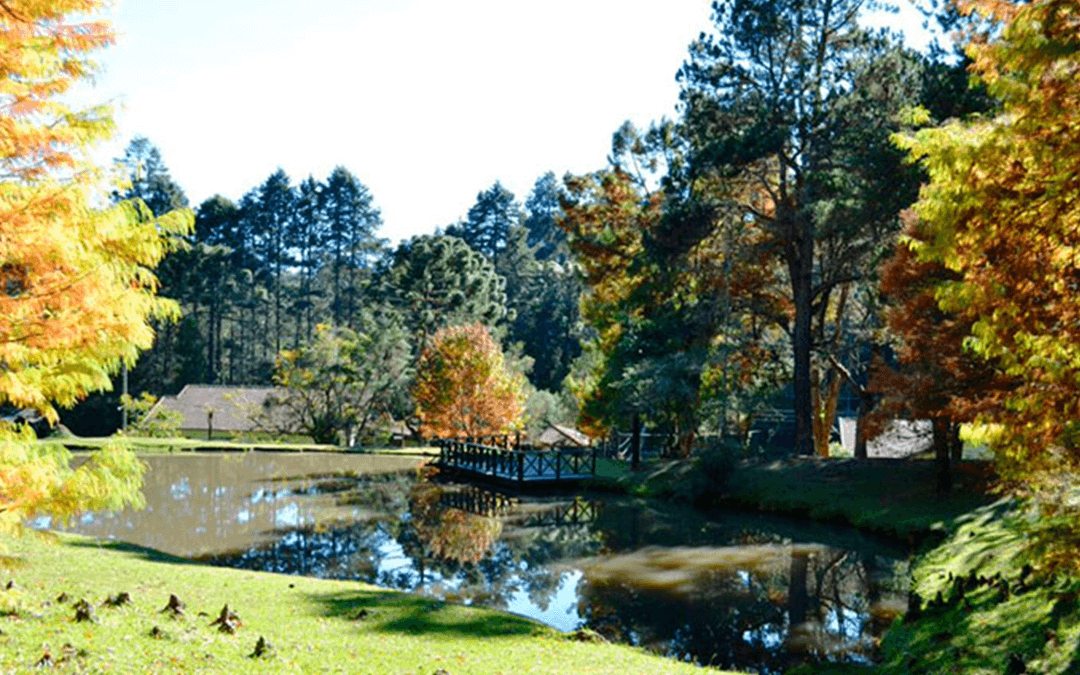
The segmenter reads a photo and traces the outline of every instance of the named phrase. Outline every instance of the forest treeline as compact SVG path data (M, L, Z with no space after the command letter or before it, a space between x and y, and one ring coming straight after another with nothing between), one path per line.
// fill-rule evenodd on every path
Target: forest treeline
M182 309L180 321L156 320L156 341L128 374L128 390L134 394L175 395L186 383L264 385L273 383L280 354L312 344L322 324L384 339L395 334L410 344L392 368L409 370L430 336L443 327L478 322L491 329L508 350L518 371L527 372L535 389L557 393L582 345L578 301L583 287L572 267L564 234L556 224L560 214L558 181L552 172L539 177L524 204L498 182L479 193L465 220L390 247L378 234L383 218L369 189L348 169L338 166L323 181L310 177L296 183L280 168L235 202L217 194L194 208L195 227L182 249L171 253L157 269L160 295L176 300ZM130 188L113 196L119 201L139 198L146 206L148 219L190 206L182 188L171 177L159 150L147 138L133 139L119 160L130 180ZM62 416L76 433L107 433L119 426L119 375L113 392L97 395ZM402 420L412 415L406 377L387 412ZM553 396L539 396L540 411L566 418L566 407Z
M900 336L888 323L878 272L901 235L901 213L915 201L923 173L892 140L892 134L917 126L904 123L904 110L926 110L923 126L990 111L994 103L983 91L969 87L966 58L938 48L919 54L905 47L900 35L859 26L859 2L792 4L743 1L714 7L715 33L694 40L679 74L681 118L615 130L608 166L589 175L540 176L523 203L498 182L479 193L466 218L392 247L378 236L382 220L375 195L347 168L297 181L279 169L236 201L217 195L194 207L195 227L182 250L172 252L157 269L161 292L183 308L180 321L156 321L157 339L129 374L129 391L169 396L190 383L254 385L273 383L280 354L312 344L320 324L408 343L393 367L402 369L396 395L384 397L385 413L401 420L412 416L408 371L436 330L480 322L501 342L511 368L529 377L532 419L576 423L596 434L641 422L672 435L674 449L688 455L703 433L745 437L757 415L778 409L794 411L794 451L827 454L842 395L857 402L860 420L868 420L877 400L870 366L893 363ZM141 199L154 217L189 205L150 139L136 138L120 159L132 184L116 200ZM120 424L115 392L96 395L63 417L77 433L107 433ZM939 18L944 23L959 21L952 10Z

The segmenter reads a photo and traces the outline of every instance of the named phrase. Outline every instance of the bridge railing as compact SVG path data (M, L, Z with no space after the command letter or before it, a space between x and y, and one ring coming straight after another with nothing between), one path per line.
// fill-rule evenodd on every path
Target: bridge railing
M523 483L529 481L557 481L596 474L596 451L591 448L561 448L543 449L513 448L479 443L472 439L440 439L436 442L440 449L438 464L445 467L461 470L485 476Z

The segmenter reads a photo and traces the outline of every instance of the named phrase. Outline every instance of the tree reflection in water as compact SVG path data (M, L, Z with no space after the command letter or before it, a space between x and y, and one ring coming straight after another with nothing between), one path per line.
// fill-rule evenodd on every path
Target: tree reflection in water
M680 659L738 669L777 672L805 658L859 661L873 659L876 637L905 603L906 591L889 583L903 554L845 530L776 519L719 513L707 518L695 511L624 499L555 496L513 497L474 487L418 480L415 460L374 466L370 457L273 458L256 457L150 457L145 511L90 515L72 529L96 536L115 537L219 565L354 580L527 614L564 630L587 626L612 639L639 644Z

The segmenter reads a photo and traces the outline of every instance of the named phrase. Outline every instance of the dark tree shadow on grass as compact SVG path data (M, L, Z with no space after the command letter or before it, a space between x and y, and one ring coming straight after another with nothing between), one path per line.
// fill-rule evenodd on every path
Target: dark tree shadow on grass
M377 591L352 591L328 594L309 595L308 600L320 610L322 615L344 621L350 621L371 630L412 635L441 635L453 637L493 638L529 635L550 630L534 621L514 615L473 608L402 593Z
M100 549L136 557L146 561L161 563L193 565L199 565L203 563L165 553L154 549L120 541L91 539L78 539L76 540L61 540L61 545L78 548Z

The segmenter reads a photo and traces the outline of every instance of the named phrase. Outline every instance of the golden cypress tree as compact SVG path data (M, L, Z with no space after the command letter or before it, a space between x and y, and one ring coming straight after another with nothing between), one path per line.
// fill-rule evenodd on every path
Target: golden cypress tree
M149 319L175 317L179 310L174 302L157 297L153 267L192 225L191 212L173 212L157 219L138 201L109 205L110 171L96 165L89 154L95 144L112 136L114 125L108 107L75 110L62 99L76 83L91 76L97 67L90 55L115 41L110 23L92 18L103 4L100 0L0 0L0 404L37 409L54 422L58 417L54 405L70 406L90 392L111 387L110 375L123 364L130 364L154 341ZM101 451L77 471L69 469L69 457L62 448L35 443L28 433L0 425L0 531L18 530L25 518L45 512L64 518L84 509L117 507L139 499L140 463L127 451L116 447Z

